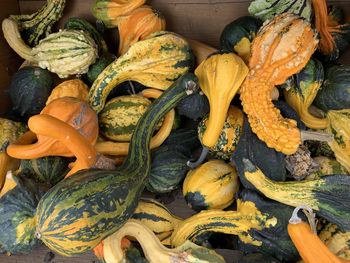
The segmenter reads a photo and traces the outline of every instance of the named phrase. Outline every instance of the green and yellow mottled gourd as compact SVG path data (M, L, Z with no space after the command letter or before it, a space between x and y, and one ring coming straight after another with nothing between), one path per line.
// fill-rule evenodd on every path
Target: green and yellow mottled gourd
M90 65L94 63L98 54L97 45L88 33L86 33L76 30L62 30L59 32L48 35L48 36L40 41L40 43L33 48L28 47L21 38L16 21L9 19L5 19L2 23L2 29L6 40L9 45L19 56L28 61L37 63L41 68L46 69L57 74L61 79L75 74L83 74L87 72Z
M192 64L192 56L189 45L182 37L170 32L159 32L151 35L148 39L135 43L124 55L120 57L111 64L100 74L91 87L89 94L89 102L93 109L98 113L103 109L108 95L115 86L127 80L133 80L150 87L163 90L167 89L173 82L183 74L187 72Z
M270 147L287 154L291 154L295 153L301 142L301 133L294 120L283 118L278 109L274 107L271 98L271 90L277 85L284 83L288 77L300 71L306 64L309 60L317 45L316 33L312 29L310 23L292 14L286 13L276 17L271 21L260 29L252 45L252 53L249 65L250 71L241 88L241 98L243 107L253 131L263 141Z
M328 223L321 231L319 234L319 237L329 249L332 253L341 258L345 259L350 260L350 232L342 232L336 224Z
M318 156L313 158L314 162L315 162L319 165L319 169L316 173L312 173L305 178L307 180L311 180L319 178L326 175L335 174L348 174L348 171L337 161L328 157L322 156Z
M178 102L188 94L192 94L196 87L196 77L192 74L186 74L176 82L157 99L139 121L131 140L129 153L124 163L115 170L88 170L80 171L60 182L48 191L40 201L36 211L37 226L36 235L51 249L62 255L70 256L83 253L95 247L106 237L118 230L133 214L137 206L141 193L144 188L144 183L150 172L151 161L149 148L151 137L157 124L164 115L176 106Z

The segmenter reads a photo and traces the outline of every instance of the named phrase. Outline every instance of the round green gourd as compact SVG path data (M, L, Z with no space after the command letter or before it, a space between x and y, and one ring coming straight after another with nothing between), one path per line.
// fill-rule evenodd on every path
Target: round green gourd
M179 187L180 182L182 181L186 174L189 169L187 165L188 157L174 147L165 145L158 148L152 152L152 162L150 175L146 186L149 191L156 193L165 193L170 192Z
M209 102L207 98L203 93L199 92L194 94L193 94L185 98L178 104L176 108L179 114L187 117L193 120L198 120L196 119L203 118L209 111Z
M86 74L86 76L88 83L92 84L106 67L110 64L115 60L115 56L109 53L104 53L97 59L95 63L90 66L88 71Z
M338 110L350 108L350 65L335 65L326 69L325 74L325 79L322 86L315 99L314 104L319 108L325 111L332 110Z
M53 78L51 73L47 70L36 67L29 66L21 69L13 75L10 85L9 90L9 94L13 105L13 109L22 116L26 118L40 113L40 112L45 106L45 104L53 88L54 84Z

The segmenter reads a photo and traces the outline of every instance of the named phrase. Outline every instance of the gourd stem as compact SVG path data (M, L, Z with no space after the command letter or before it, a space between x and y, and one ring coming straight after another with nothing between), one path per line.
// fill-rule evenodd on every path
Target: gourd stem
M209 150L209 148L203 146L201 154L197 161L193 162L189 161L187 162L187 166L191 168L191 169L195 169L197 167L202 164L202 163L206 158L208 154Z
M290 224L298 224L302 222L301 218L298 216L298 212L301 210L303 210L304 214L307 216L310 226L311 229L314 234L317 234L316 228L315 215L313 212L312 208L306 205L302 205L295 208L289 221Z
M302 130L301 133L301 141L303 142L307 140L322 141L326 142L330 142L333 140L334 136L331 134L321 132L309 131Z

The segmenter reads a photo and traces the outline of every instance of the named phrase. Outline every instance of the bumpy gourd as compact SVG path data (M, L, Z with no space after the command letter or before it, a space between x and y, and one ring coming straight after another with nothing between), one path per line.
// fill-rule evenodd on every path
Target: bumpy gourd
M241 97L243 108L248 117L249 122L254 133L270 147L287 154L291 154L295 153L301 142L301 134L294 120L289 119L285 119L280 115L280 111L274 107L270 95L274 86L284 83L289 76L298 72L305 66L315 49L317 44L317 40L316 35L307 21L303 20L292 14L287 13L278 16L261 28L253 42L252 49L252 54L249 65L250 71L241 88Z
M98 113L102 110L108 95L114 87L127 80L134 80L144 85L157 89L165 90L178 78L183 74L187 72L192 63L192 57L188 43L182 38L174 33L168 32L159 32L152 35L145 40L137 42L124 55L120 57L111 64L100 74L91 87L89 94L89 102L93 109Z
M90 65L95 62L98 53L96 44L89 34L87 33L75 30L62 30L59 32L48 35L46 38L41 40L39 44L32 49L24 43L20 36L17 23L11 19L5 19L2 23L2 28L6 41L15 52L24 59L30 62L36 62L42 68L46 68L50 71L56 73L61 79L75 74L83 74L87 72Z
M10 18L16 21L18 25L21 35L25 42L30 46L36 46L39 42L39 40L47 36L51 31L53 25L60 19L63 14L64 9L66 0L47 0L46 4L42 7L36 12L32 14L16 15L11 15Z
M148 6L142 6L132 11L124 20L120 22L118 26L119 38L119 43L118 56L122 55L127 52L131 45L135 43L140 40L144 40L146 38L152 33L165 30L166 24L165 20L163 16L159 11Z
M89 88L88 87L84 82L79 79L71 79L73 80L69 80L65 81L58 85L52 90L50 95L46 102L46 106L47 105L54 100L59 98L66 97L73 97L81 100L87 102L88 92Z

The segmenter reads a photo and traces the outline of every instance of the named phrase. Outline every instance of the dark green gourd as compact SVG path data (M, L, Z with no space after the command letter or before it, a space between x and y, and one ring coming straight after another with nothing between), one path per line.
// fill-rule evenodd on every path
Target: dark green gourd
M185 74L163 93L161 97L153 103L139 121L133 134L129 149L129 153L123 165L116 170L100 170L94 169L80 171L68 178L60 182L50 190L40 201L36 212L37 224L36 235L51 249L63 255L69 256L83 253L93 248L106 237L120 228L132 215L137 206L142 191L151 169L150 140L156 126L161 119L168 112L183 98L188 94L192 93L196 88L196 77L192 74Z

